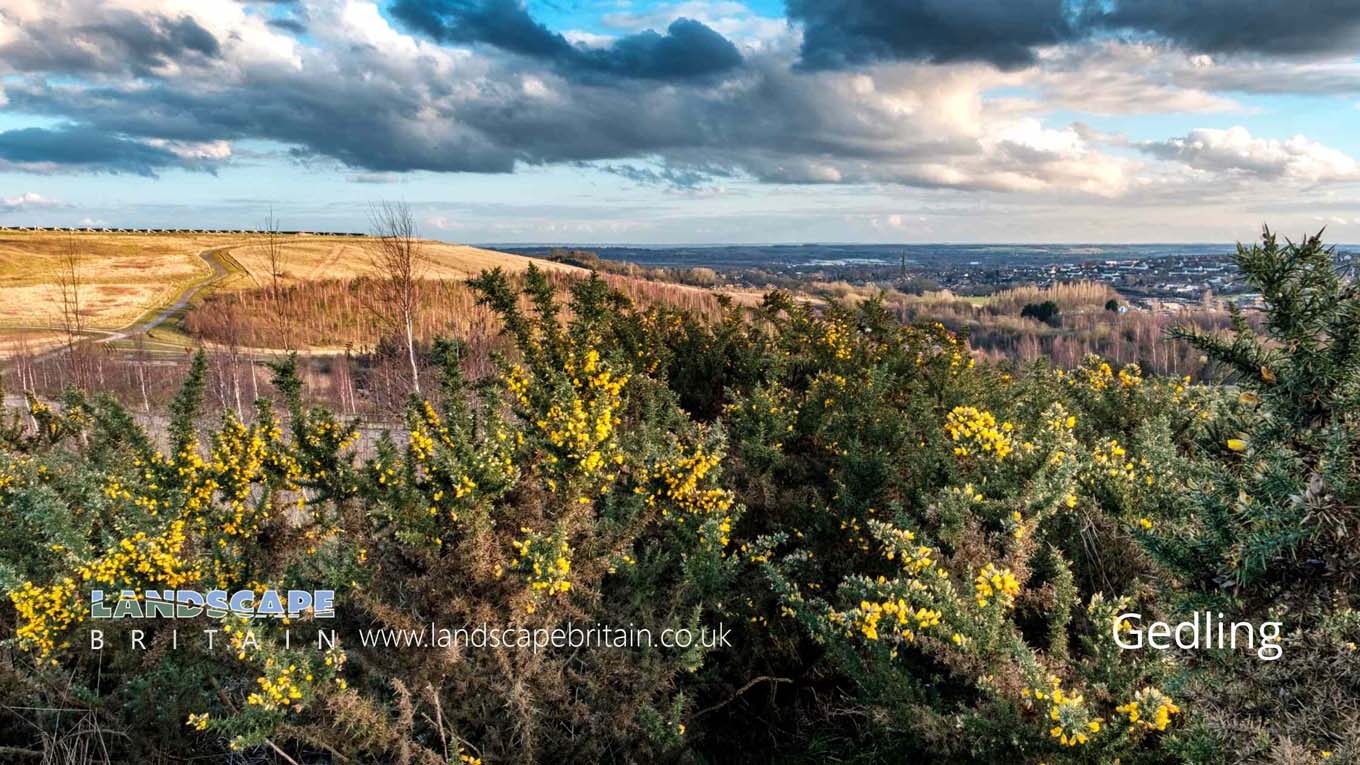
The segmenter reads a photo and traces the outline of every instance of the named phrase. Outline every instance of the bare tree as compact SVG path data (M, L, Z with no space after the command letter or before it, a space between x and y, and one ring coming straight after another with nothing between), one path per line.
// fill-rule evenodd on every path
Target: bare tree
M82 286L80 268L80 254L74 238L68 235L59 261L60 269L58 276L60 299L61 322L66 336L66 349L69 366L75 383L80 386L84 383L77 346L83 336L84 330L84 320L81 304L81 294Z
M264 246L269 270L271 295L276 301L279 295L282 276L282 253L277 220L275 218L271 207L267 214L263 231L265 238Z
M151 413L148 394L145 369L150 360L145 345L145 333L137 332L135 336L135 358L134 362L143 405L143 412L149 417Z
M283 274L283 265L284 255L278 222L271 207L267 215L263 233L265 237L264 246L270 279L269 292L273 307L273 319L278 322L285 350L292 350L292 342L289 312L284 304Z
M409 207L403 203L383 202L372 211L372 223L376 240L370 250L370 262L379 285L386 312L380 316L388 322L397 325L403 331L414 391L420 393L419 372L415 348L415 324L419 303L419 283L422 254L422 245L413 215Z

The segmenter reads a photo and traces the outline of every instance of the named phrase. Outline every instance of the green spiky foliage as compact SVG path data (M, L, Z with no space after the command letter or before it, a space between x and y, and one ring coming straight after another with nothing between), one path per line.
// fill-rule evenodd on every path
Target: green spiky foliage
M1217 710L1204 729L1222 761L1321 761L1321 751L1345 761L1360 755L1354 721L1360 714L1360 671L1355 642L1360 639L1357 580L1360 568L1360 397L1360 284L1340 267L1334 249L1323 245L1321 234L1284 242L1267 229L1258 245L1239 247L1235 260L1250 284L1260 291L1266 319L1264 336L1256 336L1237 313L1232 334L1218 337L1185 330L1177 333L1218 364L1231 391L1197 443L1187 470L1187 492L1175 506L1180 522L1148 542L1150 551L1187 585L1178 598L1183 608L1206 607L1254 622L1279 620L1288 639L1283 658L1275 662L1245 662L1232 656L1203 657L1191 693L1199 704Z
M1168 540L1161 552L1176 568L1197 582L1200 590L1237 598L1253 609L1270 604L1305 607L1308 601L1329 601L1334 593L1354 591L1360 571L1360 538L1355 535L1360 507L1360 396L1360 285L1337 267L1334 250L1324 245L1320 233L1296 242L1282 242L1267 229L1260 244L1239 248L1235 260L1249 284L1259 290L1264 304L1266 336L1256 337L1238 312L1231 335L1216 336L1183 329L1176 333L1217 363L1240 395L1226 405L1200 445L1202 473L1188 507L1200 521L1179 538Z

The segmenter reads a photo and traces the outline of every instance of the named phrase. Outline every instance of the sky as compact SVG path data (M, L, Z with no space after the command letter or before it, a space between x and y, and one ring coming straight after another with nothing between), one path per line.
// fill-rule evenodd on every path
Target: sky
M258 0L0 0L0 225L260 227L271 212L284 228L367 231L375 202L409 204L424 236L471 243L654 244L853 242L1228 242L1254 239L1263 224L1292 237L1326 227L1330 241L1360 242L1360 0L680 0Z

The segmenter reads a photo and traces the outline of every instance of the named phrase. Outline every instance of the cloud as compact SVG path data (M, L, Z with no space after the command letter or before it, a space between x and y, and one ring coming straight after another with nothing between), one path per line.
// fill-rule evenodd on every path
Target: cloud
M1033 64L1035 47L1057 44L1077 34L1062 0L979 0L975 2L948 2L944 0L788 0L788 18L803 23L802 64L812 69L841 68L875 62L899 60L937 62L984 61L1006 70Z
M1058 106L1093 114L1240 112L1246 110L1241 103L1214 91L1222 90L1215 81L1232 70L1248 68L1238 63L1217 65L1218 72L1209 72L1217 66L1207 56L1188 54L1168 44L1120 40L1101 40L1072 44L1042 51L1038 66L1016 79L1038 90L1037 108L1049 109Z
M172 141L185 145L254 139L281 144L299 162L338 160L357 171L377 173L422 170L442 172L510 172L523 165L583 162L638 181L690 187L712 177L785 184L863 183L1003 192L1115 195L1127 189L1137 161L1108 155L1073 129L1045 127L1039 118L985 98L986 90L1009 85L1011 77L985 64L884 64L861 71L797 71L795 49L775 47L754 52L719 82L688 80L661 86L638 77L588 81L495 50L475 54L406 36L388 26L371 4L355 1L314 11L316 42L298 62L249 60L229 48L219 71L85 87L22 80L6 90L13 110L71 120L92 131L143 142Z
M395 183L400 182L401 176L395 173L357 173L347 175L345 180L351 183L377 185Z
M1008 71L1033 65L1040 50L1061 44L1104 39L1112 34L1174 44L1188 51L1213 54L1244 54L1255 58L1275 56L1314 58L1327 54L1352 55L1360 45L1360 9L1355 0L1319 0L1303 3L1293 0L1260 0L1245 5L1238 0L978 0L966 3L941 0L788 0L788 18L803 25L801 64L812 69L843 68L884 61L983 61Z
M295 34L303 34L307 32L307 27L305 23L297 18L293 17L278 18L271 19L267 22L270 26L279 30Z
M1256 0L1248 4L1235 0L1117 0L1105 10L1090 13L1089 19L1100 26L1149 33L1177 43L1189 49L1210 53L1239 53L1310 56L1323 52L1353 53L1360 44L1360 8L1354 0Z
M410 28L440 42L459 44L483 43L516 54L551 62L563 71L660 80L695 78L723 73L741 65L742 55L730 41L701 22L685 18L673 20L664 36L650 29L617 39L604 48L575 45L533 18L520 0L398 0L391 8L391 14Z
M210 150L204 153L164 143L160 145L121 137L95 128L80 126L66 126L58 128L24 128L0 132L0 161L11 168L43 173L80 171L120 173L154 176L157 170L172 166L207 169L213 157Z
M23 212L38 209L45 209L65 207L64 203L43 196L33 192L27 192L13 197L0 198L0 213L8 213Z
M372 0L335 0L305 5L309 34L304 45L232 0L196 0L192 7L141 0L146 25L191 7L195 24L217 40L217 55L187 54L143 76L105 60L98 76L58 67L5 77L6 111L59 121L60 126L0 132L0 161L5 168L36 172L119 172L149 175L170 167L209 170L262 153L342 172L354 183L399 179L407 171L495 173L559 163L590 167L640 184L692 189L709 183L860 184L978 192L1052 200L1202 196L1221 177L1247 177L1247 170L1209 169L1216 160L1194 135L1137 145L1107 129L1053 123L1055 107L1090 113L1229 111L1242 106L1216 93L1213 83L1272 63L1188 53L1164 41L1128 40L1073 41L1039 49L1031 66L1003 72L995 63L1020 59L1008 55L965 56L962 40L916 28L917 39L884 41L874 60L851 68L800 66L809 51L794 32L743 48L720 72L694 53L705 39L724 50L733 44L705 23L676 21L666 34L634 31L653 18L615 17L621 36L589 45L572 43L529 16L521 3L442 0L385 16ZM114 13L105 2L66 0L23 6L24 24L0 28L0 71L23 71L3 51L26 50L37 38L65 39ZM665 6L660 19L674 11L750 22L723 0ZM999 30L1010 6L969 4L962 13L984 19L978 39ZM1313 166L1296 157L1282 177L1344 183L1345 173L1307 169L1328 162L1315 157ZM835 7L874 18L872 9L832 0L820 9L794 1L805 17ZM900 60L911 43L927 61ZM877 4L883 14L903 4Z
M1159 142L1145 142L1138 145L1142 150L1157 157L1183 163L1195 169L1234 179L1271 181L1278 180L1310 184L1323 182L1360 180L1360 164L1350 156L1300 135L1284 140L1254 138L1245 127L1237 126L1225 130L1204 128L1190 131L1186 136Z
M718 176L731 174L723 168L685 167L677 168L664 165L658 168L649 167L628 163L620 164L601 164L597 169L640 185L650 185L689 190L698 189Z
M797 36L784 16L773 17L760 15L742 3L735 0L683 0L679 2L655 4L642 7L627 6L626 9L604 14L600 20L603 25L614 29L633 32L666 27L675 18L695 19L745 48L760 49L782 44ZM604 43L596 42L598 48Z
M0 45L0 60L20 71L110 72L126 70L145 75L181 64L200 64L221 56L221 48L216 37L188 14L170 15L157 13L141 14L129 10L110 8L83 18L74 18L68 28L54 28L41 25L32 26L19 18L25 34Z

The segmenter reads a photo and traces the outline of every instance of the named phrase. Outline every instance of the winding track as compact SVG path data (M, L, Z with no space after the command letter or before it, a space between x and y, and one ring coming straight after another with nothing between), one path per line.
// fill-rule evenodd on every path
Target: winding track
M120 330L87 330L92 333L98 333L103 336L91 341L94 344L104 344L130 338L147 333L165 322L178 312L186 307L188 303L199 291L220 281L231 273L216 256L238 245L229 245L204 249L198 253L198 257L208 264L212 271L211 275L186 287L172 303L154 316L144 321L138 320ZM62 345L38 356L34 361L40 361L59 356L66 352L70 346Z
M213 255L229 250L232 246L207 248L197 255L209 265L213 272L211 276L186 288L172 304L148 321L130 326L96 342L104 343L148 332L166 321L177 312L183 309L194 296L203 289L216 283L227 276L231 272Z

